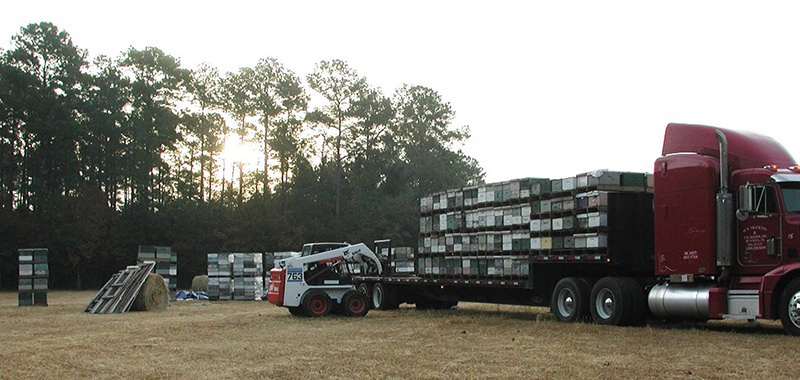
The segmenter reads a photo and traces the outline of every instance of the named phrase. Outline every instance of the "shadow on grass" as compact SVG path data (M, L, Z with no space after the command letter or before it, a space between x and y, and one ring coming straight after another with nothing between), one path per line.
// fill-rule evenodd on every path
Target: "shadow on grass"
M418 310L411 306L405 306L400 309L401 312L413 314L414 313L421 314L423 313L434 316L447 317L452 317L456 316L463 317L488 318L497 318L532 321L544 321L551 320L556 321L555 316L550 313L539 310L504 310L499 308L492 310L492 306L485 306L481 308L469 308L457 307L449 309L439 310Z
M646 323L648 327L667 330L693 330L757 335L787 335L779 323L775 325L758 322L718 321L701 322L650 320Z
M741 321L711 321L705 322L650 320L640 326L636 326L632 328L650 328L668 330L682 330L687 331L691 330L732 333L752 335L786 335L779 323L775 324L770 321L747 322ZM527 310L504 310L499 307L493 311L490 306L484 306L480 308L463 308L459 307L443 310L417 310L412 306L406 305L399 311L407 314L422 313L436 317L454 317L497 318L530 321L557 321L556 317L542 308ZM594 324L590 321L588 323Z

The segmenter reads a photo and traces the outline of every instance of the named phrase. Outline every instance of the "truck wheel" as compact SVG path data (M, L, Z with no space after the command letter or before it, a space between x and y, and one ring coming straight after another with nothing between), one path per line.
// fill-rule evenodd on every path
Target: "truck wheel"
M358 285L357 289L359 293L361 293L367 297L367 299L371 299L371 294L370 292L371 288L369 283L365 282L363 282Z
M311 291L305 295L301 304L304 314L310 317L323 317L329 315L332 309L332 302L329 296L325 292L319 291Z
M594 286L591 293L590 310L594 321L599 324L604 325L608 325L623 326L628 324L633 308L633 301L625 281L621 278L609 277L604 277L597 282Z
M788 334L795 335L800 335L800 277L791 281L782 292L780 298L779 313L783 328Z
M551 301L551 310L560 322L578 322L586 319L589 314L589 300L591 292L591 287L587 280L580 278L568 277L562 279L556 284Z
M360 293L361 292L351 290L346 293L343 298L342 307L345 316L352 317L362 317L366 315L368 311L368 300L365 295Z
M301 307L287 307L289 311L292 316L305 316L304 312Z
M622 278L621 280L625 283L631 298L632 305L631 314L627 323L629 325L638 325L645 321L644 320L648 311L647 298L645 295L643 287L637 281L632 278Z
M399 305L399 302L397 302L395 293L394 293L393 289L379 282L374 284L372 291L372 303L373 309L386 310L397 309Z

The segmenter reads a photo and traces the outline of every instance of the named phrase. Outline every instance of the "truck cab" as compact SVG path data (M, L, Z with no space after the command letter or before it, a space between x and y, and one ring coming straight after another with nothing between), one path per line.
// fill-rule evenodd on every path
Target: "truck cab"
M775 139L755 134L697 125L671 124L667 127L662 155L655 164L654 212L655 228L655 274L664 280L650 292L648 303L653 313L658 316L706 319L781 319L785 329L792 334L800 334L800 261L797 254L800 248L800 169L791 155Z

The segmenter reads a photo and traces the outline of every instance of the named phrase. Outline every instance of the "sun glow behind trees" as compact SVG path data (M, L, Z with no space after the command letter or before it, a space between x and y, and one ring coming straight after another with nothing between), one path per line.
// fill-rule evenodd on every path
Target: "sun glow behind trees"
M226 135L224 139L225 142L216 164L220 165L221 170L216 173L216 179L222 179L223 173L227 173L223 176L228 180L232 178L236 179L237 174L231 178L231 172L237 170L240 163L242 164L245 174L251 174L252 172L263 171L263 152L262 148L259 144L252 141L242 141L238 135L234 133Z

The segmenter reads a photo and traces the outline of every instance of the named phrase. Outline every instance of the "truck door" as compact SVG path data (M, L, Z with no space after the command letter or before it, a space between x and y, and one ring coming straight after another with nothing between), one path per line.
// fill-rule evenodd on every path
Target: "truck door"
M776 187L769 185L755 186L754 197L755 209L751 216L744 220L738 220L738 261L742 268L742 273L763 273L764 266L775 266L782 261L781 219L777 202Z

